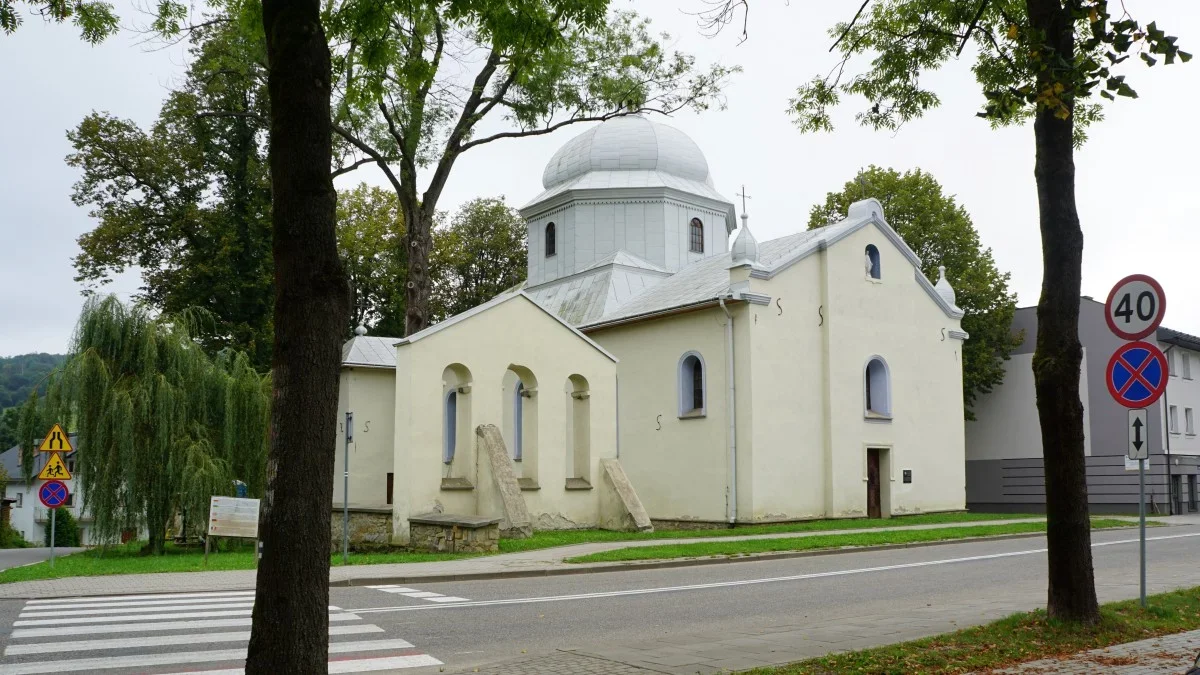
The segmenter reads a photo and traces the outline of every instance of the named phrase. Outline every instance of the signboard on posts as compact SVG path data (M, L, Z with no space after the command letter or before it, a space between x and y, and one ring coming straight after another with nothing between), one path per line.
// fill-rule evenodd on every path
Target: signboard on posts
M253 538L258 538L259 509L260 499L239 498L222 496L211 496L208 530L208 536L215 536Z

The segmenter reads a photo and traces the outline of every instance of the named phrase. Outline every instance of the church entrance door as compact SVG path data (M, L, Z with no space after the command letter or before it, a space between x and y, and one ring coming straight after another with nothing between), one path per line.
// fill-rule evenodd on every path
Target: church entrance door
M880 450L876 448L867 448L867 509L869 518L881 518L881 493L880 470Z

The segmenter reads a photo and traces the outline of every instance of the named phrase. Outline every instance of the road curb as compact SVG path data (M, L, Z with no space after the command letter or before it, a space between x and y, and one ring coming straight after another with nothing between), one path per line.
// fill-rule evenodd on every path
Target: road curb
M812 550L699 558L690 558L644 562L622 562L573 565L569 567L437 575L362 577L331 582L330 587L357 587L388 584L408 584L572 575L609 572L639 571L682 567L835 555L840 554L894 550L969 542L1014 540L1046 536L1044 532L982 536L947 540ZM1132 529L1137 527L1105 528L1101 531L1116 531Z

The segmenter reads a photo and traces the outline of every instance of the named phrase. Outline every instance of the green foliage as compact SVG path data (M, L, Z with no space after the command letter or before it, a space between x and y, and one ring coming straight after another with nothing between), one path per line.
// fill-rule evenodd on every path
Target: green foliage
M405 229L397 198L393 192L363 183L351 190L340 192L337 205L338 248L351 290L352 312L350 328L363 325L383 335L403 335L405 299L403 291L404 269L400 254L401 242Z
M103 0L0 0L0 29L6 34L12 34L23 22L22 13L18 11L18 6L23 5L27 7L30 13L39 16L48 22L61 23L69 21L80 29L82 39L95 45L118 30L118 19L111 4Z
M114 541L123 530L145 524L150 534L150 551L161 554L166 530L175 515L191 526L206 521L209 496L232 493L234 478L246 482L253 497L264 491L270 396L270 378L258 375L245 354L226 350L211 359L192 336L213 321L200 310L169 316L153 316L143 305L126 306L114 297L89 298L82 311L68 360L53 376L45 398L32 397L22 410L21 435L32 438L52 420L60 421L79 434L75 471L94 521L93 532L97 541ZM26 445L23 466L32 467L32 448Z
M77 278L93 291L127 269L137 267L144 281L138 299L170 315L195 307L206 309L216 321L197 337L211 354L229 346L248 352L257 368L269 366L272 346L273 288L269 178L267 174L264 121L266 96L260 43L246 39L233 25L218 23L192 32L191 62L181 88L170 93L156 122L147 130L106 113L92 113L67 135L75 150L66 161L83 172L72 193L75 203L89 208L98 225L79 239L81 252L74 260ZM212 109L230 111L226 117L205 114Z
M967 312L961 324L970 337L962 347L964 408L966 419L974 419L972 404L978 395L989 392L1003 381L1005 360L1023 338L1010 332L1017 298L1008 289L1010 274L998 271L990 248L982 248L978 234L968 213L952 196L944 194L942 187L931 175L918 169L902 174L895 170L872 166L845 184L840 192L828 193L824 203L813 207L810 212L809 228L820 227L843 217L851 203L871 196L881 202L886 219L922 261L922 272L933 281L938 280L938 266L945 266L947 278L956 293L956 304Z
M10 524L6 522L0 530L0 548L7 549L32 547L32 545L24 539L19 531Z
M70 508L58 508L52 510L54 514L54 522L52 528L49 513L44 528L43 544L48 547L51 545L51 533L53 529L54 545L58 547L78 547L81 542L81 535L77 521Z
M526 223L515 210L505 204L502 198L478 198L465 203L448 223L443 222L434 232L434 249L430 260L434 281L431 313L434 321L439 321L472 308L523 282L527 273Z
M1126 11L1124 2L1112 7L1108 0L1069 0L1053 3L1053 12L1062 14L1074 51L1069 55L1054 47L1059 36L1034 27L1024 0L986 0L982 2L962 2L958 0L882 0L864 5L851 21L836 24L829 32L842 61L827 74L799 87L789 106L797 124L803 131L832 130L831 111L845 94L865 97L868 106L855 117L860 124L878 129L895 129L941 103L938 95L922 82L921 76L959 57L968 43L973 47L973 72L985 98L980 116L999 126L1023 123L1038 109L1047 109L1062 120L1074 117L1075 142L1083 143L1087 126L1103 118L1097 97L1113 101L1118 96L1136 98L1137 94L1116 70L1135 53L1147 66L1189 61L1192 55L1177 48L1175 36L1168 36L1152 22L1143 25ZM870 67L857 73L847 67L854 57L870 58Z
M1 452L19 443L20 437L18 433L20 410L18 407L11 407L0 411L0 452Z

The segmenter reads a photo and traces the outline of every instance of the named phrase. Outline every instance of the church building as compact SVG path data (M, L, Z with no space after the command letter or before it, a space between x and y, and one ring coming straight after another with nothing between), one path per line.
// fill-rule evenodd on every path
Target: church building
M371 417L371 432L356 425L351 457L350 501L354 507L391 509L394 541L407 542L408 518L427 512L507 517L519 498L534 529L631 525L644 513L657 524L686 525L774 522L824 517L861 517L964 509L965 500L961 317L944 270L935 284L922 275L919 259L889 225L878 200L857 201L839 222L758 242L747 217L715 188L705 156L688 135L644 116L609 119L570 140L551 158L543 174L544 191L520 210L528 224L528 278L523 287L404 339L358 335L344 346L341 410ZM491 424L504 448L503 462L485 441ZM500 484L508 474L519 488L514 496ZM335 501L341 500L341 443Z

